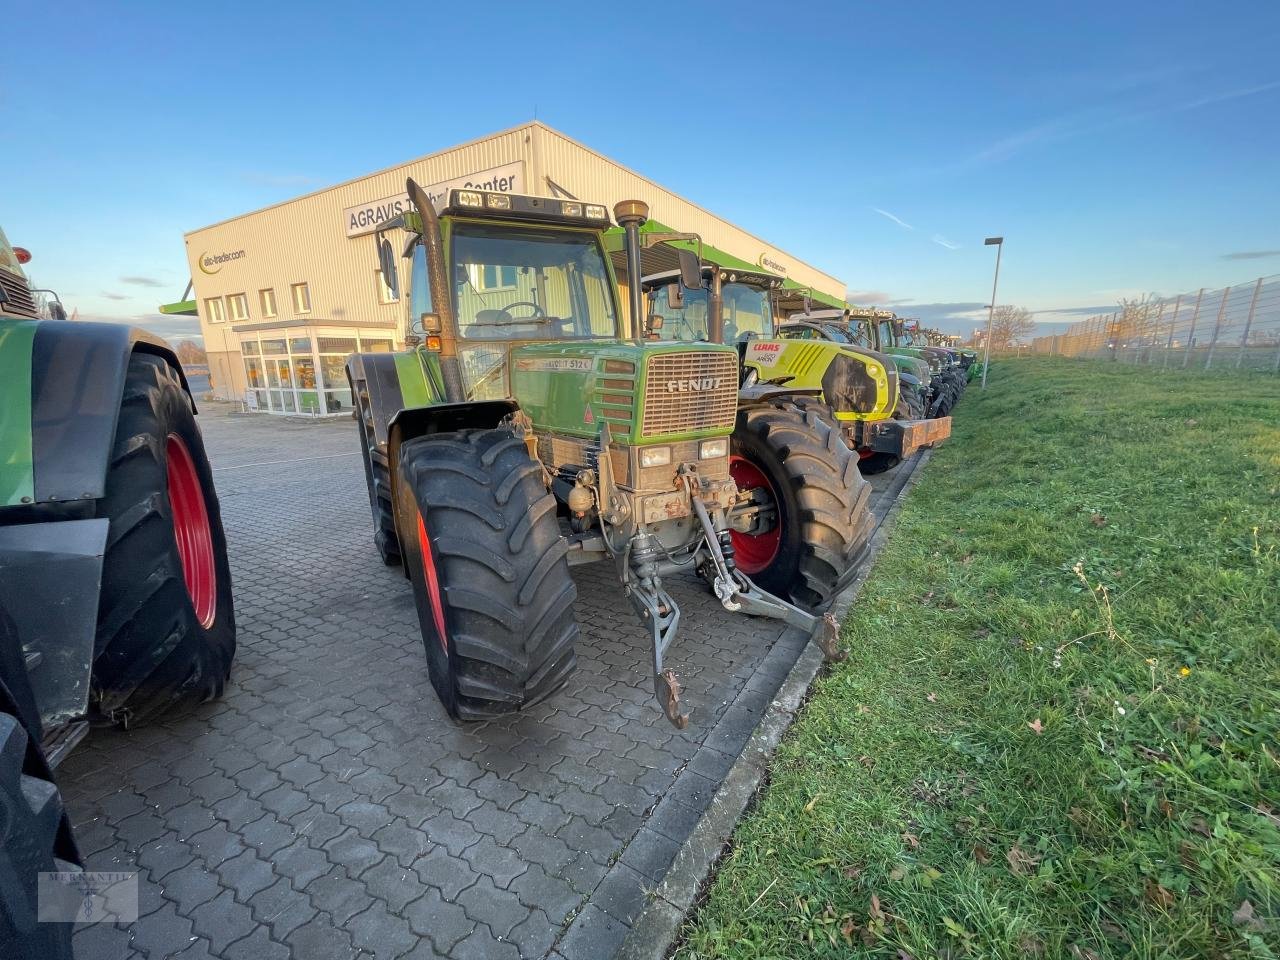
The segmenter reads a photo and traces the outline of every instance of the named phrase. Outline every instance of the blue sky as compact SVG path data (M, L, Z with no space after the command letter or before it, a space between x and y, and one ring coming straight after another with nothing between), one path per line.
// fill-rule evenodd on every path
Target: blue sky
M0 161L5 231L35 253L31 274L87 317L133 320L174 338L195 331L192 323L156 317L156 304L178 298L187 284L182 232L516 124L534 116L848 282L856 297L963 330L989 295L993 254L983 236L1006 236L999 302L1025 305L1047 322L1111 306L1119 296L1221 285L1280 271L1280 4L1241 2L1226 17L1203 3L917 4L490 3L479 4L341 5L278 3L28 5L9 33L0 91L0 119L9 137Z

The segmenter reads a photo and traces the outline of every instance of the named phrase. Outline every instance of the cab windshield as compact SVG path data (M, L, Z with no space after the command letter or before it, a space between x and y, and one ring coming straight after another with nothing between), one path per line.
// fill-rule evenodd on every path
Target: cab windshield
M461 340L545 340L569 338L611 338L617 336L617 311L601 247L595 234L469 224L454 226L452 248L455 311Z
M599 241L595 233L463 223L453 226L451 250L452 292L457 322L459 360L468 397L475 399L499 399L509 396L508 351L513 342L618 337L617 305ZM427 281L424 249L420 244L415 253L411 310L414 317L430 311L431 294Z
M706 341L709 337L708 303L710 294L706 287L694 290L683 288L683 305L678 308L671 305L669 293L674 285L670 284L655 289L650 300L650 315L659 317L663 320L661 328L655 331L659 339L667 341ZM724 320L724 341L732 344L752 337L769 338L773 336L773 317L767 292L741 283L725 283L722 288L722 305Z

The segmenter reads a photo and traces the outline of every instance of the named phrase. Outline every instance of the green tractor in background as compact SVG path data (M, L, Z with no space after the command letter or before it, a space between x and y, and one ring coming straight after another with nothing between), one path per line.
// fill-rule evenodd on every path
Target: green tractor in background
M35 295L20 267L31 255L11 246L0 231L0 555L0 903L0 957L57 960L71 957L70 924L37 921L37 873L78 868L79 858L50 768L84 735L89 720L131 727L156 718L178 703L211 699L223 691L236 645L231 585L219 506L185 374L166 343L142 331L112 324L68 322L55 295L49 307L53 320L40 320ZM68 885L73 916L80 892Z
M439 211L411 179L406 182L413 209L385 225L376 238L382 275L395 282L399 262L387 233L404 230L410 259L408 351L352 356L348 365L378 547L387 563L402 562L414 591L431 680L446 710L457 719L482 719L525 708L556 692L574 670L577 627L570 565L599 561L614 563L623 591L651 631L654 694L671 723L686 726L677 677L664 663L681 615L662 578L685 570L700 573L727 610L778 618L809 633L828 657L838 656L834 620L820 612L865 551L871 528L864 497L841 459L814 462L808 482L795 488L800 519L780 546L774 563L791 572L789 601L760 590L736 564L732 532L772 509L735 485L730 468L730 439L738 413L738 359L732 346L652 341L625 318L602 235L611 224L608 210L592 203L464 190L451 190ZM645 204L628 200L614 207L637 275ZM682 262L691 285L701 282L697 261L691 255ZM641 316L639 286L631 289L631 317Z
M930 386L927 415L931 417L947 416L957 403L967 381L952 351L932 346L915 344L904 323L890 311L873 308L854 308L845 311L843 320L852 336L891 356L909 357L925 362L930 370Z

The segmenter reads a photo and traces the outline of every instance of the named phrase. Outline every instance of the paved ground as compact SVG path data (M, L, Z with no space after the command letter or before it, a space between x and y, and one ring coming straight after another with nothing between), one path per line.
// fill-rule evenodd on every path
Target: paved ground
M728 615L692 580L671 585L683 610L682 635L668 657L685 685L693 719L687 731L673 731L652 701L647 639L608 566L578 567L579 670L564 692L526 714L477 726L458 726L445 716L430 687L409 586L398 569L382 567L373 548L362 472L351 422L305 423L266 417L229 417L211 408L201 418L214 466L230 543L239 629L239 651L226 697L161 725L130 732L94 731L59 770L89 868L139 871L142 919L128 926L90 925L75 935L78 960L293 958L603 958L612 953L743 745L801 648L773 622Z

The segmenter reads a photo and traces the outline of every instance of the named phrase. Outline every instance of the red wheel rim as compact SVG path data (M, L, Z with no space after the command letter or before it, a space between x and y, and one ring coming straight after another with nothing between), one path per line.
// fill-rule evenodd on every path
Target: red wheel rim
M417 518L417 533L424 580L432 610L433 619L441 647L447 651L448 647L440 587L433 553L421 512L419 512Z
M212 529L202 488L193 458L183 439L175 434L169 434L166 441L167 487L172 512L173 528L186 588L197 619L205 629L212 625L216 616L217 596L217 574L214 559Z
M767 568L777 556L781 542L782 519L779 515L773 529L759 534L750 534L731 529L731 540L734 548L736 566L748 575L753 575ZM763 472L751 460L732 454L730 462L730 474L741 492L764 489L772 500L777 510L782 510L775 489Z

